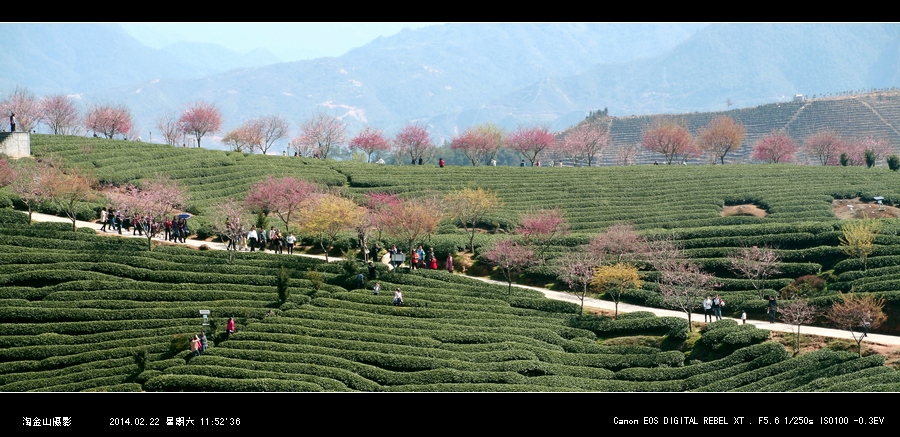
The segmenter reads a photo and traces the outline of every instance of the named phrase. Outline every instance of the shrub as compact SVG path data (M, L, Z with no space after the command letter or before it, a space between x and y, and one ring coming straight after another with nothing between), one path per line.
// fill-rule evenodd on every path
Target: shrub
M812 297L818 295L824 291L826 284L825 280L815 275L805 275L795 280L794 282L780 290L780 298L787 300L793 299L797 297Z
M280 267L276 276L276 287L279 299L279 300L283 305L290 297L289 282L291 277L290 273L284 266Z
M190 334L175 334L172 339L170 343L170 352L173 354L190 349L191 342L194 336Z
M896 155L891 155L887 157L887 162L889 169L893 171L897 171L900 170L900 158Z

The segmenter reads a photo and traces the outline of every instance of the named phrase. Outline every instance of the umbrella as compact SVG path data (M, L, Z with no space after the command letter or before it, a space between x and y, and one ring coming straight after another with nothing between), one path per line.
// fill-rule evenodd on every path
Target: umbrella
M183 212L176 216L176 218L181 219L188 219L192 217L191 213Z

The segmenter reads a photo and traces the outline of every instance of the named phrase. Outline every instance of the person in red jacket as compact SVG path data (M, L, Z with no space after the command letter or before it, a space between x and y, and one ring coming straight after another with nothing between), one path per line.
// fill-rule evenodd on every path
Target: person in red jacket
M445 164L445 162L441 157L439 160L439 166L440 168L444 168Z
M235 332L235 322L233 317L230 317L226 327L226 331L229 338L231 334Z

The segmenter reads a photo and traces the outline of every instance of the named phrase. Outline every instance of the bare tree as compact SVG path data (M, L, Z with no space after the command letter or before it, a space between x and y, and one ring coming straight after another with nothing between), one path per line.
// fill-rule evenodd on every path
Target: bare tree
M806 301L801 299L797 299L785 305L780 308L781 316L782 320L786 323L796 327L795 355L799 352L800 338L800 326L811 323L815 320L818 310Z
M156 120L156 127L167 144L174 146L183 138L183 133L179 132L178 115L171 111L167 111Z
M732 255L727 258L729 262L729 268L736 273L748 279L757 291L760 298L763 298L763 291L766 280L771 276L781 273L779 266L780 262L780 258L772 248L766 247L751 246L753 247L743 249L736 254Z

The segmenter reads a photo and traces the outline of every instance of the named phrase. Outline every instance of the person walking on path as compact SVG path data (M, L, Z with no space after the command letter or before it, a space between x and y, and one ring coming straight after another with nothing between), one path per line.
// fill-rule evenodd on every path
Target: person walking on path
M373 295L377 296L379 294L380 290L380 283L376 283L373 288Z
M198 336L194 335L190 345L190 349L194 357L200 355L201 342Z
M255 227L252 227L247 236L250 252L254 252L255 250L256 245L258 237L258 235Z
M724 307L725 303L717 293L713 300L712 308L715 314L716 320L722 320L721 311L722 307Z
M451 254L448 254L448 256L445 265L448 272L452 274L454 270L453 258Z
M774 295L769 295L769 299L767 307L767 311L770 319L770 323L775 323L775 319L777 311L777 303Z
M208 347L208 340L206 334L205 336L205 331L202 331L199 338L201 347L200 350L201 352L205 351Z
M713 321L712 300L710 296L707 296L705 300L704 300L702 304L704 312L704 322L711 322Z
M746 316L746 311L742 311L741 317L742 323L742 324L746 324L747 314Z
M394 296L393 303L396 306L400 306L403 302L402 293L400 287L396 288Z

